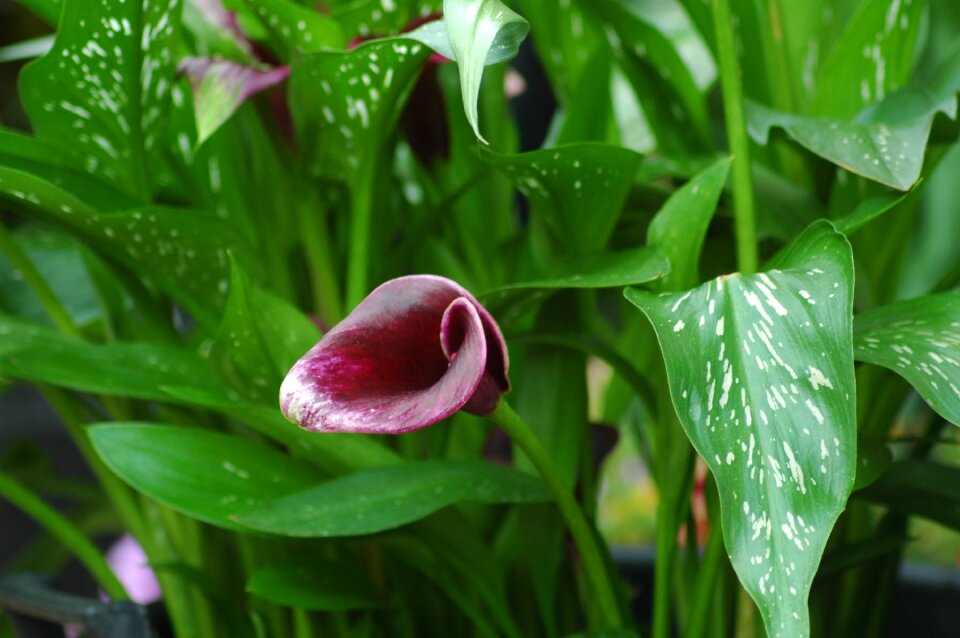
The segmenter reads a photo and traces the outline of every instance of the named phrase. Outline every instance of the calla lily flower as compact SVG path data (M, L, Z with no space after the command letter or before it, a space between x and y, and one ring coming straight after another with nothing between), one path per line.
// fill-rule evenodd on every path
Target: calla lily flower
M436 276L418 275L390 280L377 288L294 365L280 388L280 405L285 416L305 429L326 432L382 433L397 434L426 427L462 410L479 415L489 415L497 407L501 394L509 390L507 350L504 339L494 319L466 289L451 280Z

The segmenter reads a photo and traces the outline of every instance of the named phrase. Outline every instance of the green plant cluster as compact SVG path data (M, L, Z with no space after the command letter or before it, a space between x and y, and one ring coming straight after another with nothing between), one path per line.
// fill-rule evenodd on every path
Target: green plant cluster
M36 516L52 534L20 566L52 566L46 547L68 546L115 598L125 595L87 539L106 530L134 534L158 575L175 636L670 636L880 636L911 516L960 530L960 469L930 457L960 416L960 200L957 95L960 90L960 24L950 0L676 0L515 0L209 0L19 0L56 34L0 53L0 59L39 55L23 68L17 90L31 130L0 129L0 378L35 385L52 405L99 481L98 491L64 485L27 455L0 460L0 494ZM607 424L635 436L658 490L653 621L646 627L629 619L630 589L618 581L612 615L588 578L545 487L518 449L503 468L487 421L461 412L435 427L397 437L308 433L286 422L277 408L277 388L292 364L382 281L410 273L442 274L474 292L503 328L510 349L511 403L533 431L592 520L598 505L596 431ZM548 123L526 115L529 104L548 101L536 82L539 67L558 106ZM698 547L690 502L694 492L705 498L710 536ZM43 496L67 493L79 506L61 515L43 505ZM537 127L548 132L532 151L519 147ZM709 471L702 493L694 484L698 457ZM588 378L588 362L612 373ZM508 65L526 40L525 62Z

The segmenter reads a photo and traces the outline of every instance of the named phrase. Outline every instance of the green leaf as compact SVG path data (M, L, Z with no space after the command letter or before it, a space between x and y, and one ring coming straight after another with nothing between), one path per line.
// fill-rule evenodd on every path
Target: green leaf
M486 144L479 130L478 101L482 74L489 57L500 61L515 57L521 43L529 31L529 25L525 19L511 10L499 0L444 0L443 6L444 18L454 60L457 62L460 76L462 97L466 116L478 140Z
M360 566L339 564L332 561L324 561L311 558L257 569L247 582L247 591L264 600L292 608L316 611L344 611L356 609L372 609L380 606L374 588Z
M65 0L54 47L49 53L24 69L20 79L22 100L37 137L78 158L88 171L134 195L145 198L151 190L148 154L157 146L167 111L166 105L174 78L174 49L179 39L181 0L143 0L95 6L86 0Z
M258 21L262 29L269 33L269 39L274 49L287 61L291 60L299 53L310 53L326 49L342 49L347 43L347 39L341 26L337 20L314 9L308 8L290 0L242 0L245 7L244 15Z
M909 190L920 176L923 160L923 154L935 112L909 123L899 126L890 126L880 123L841 120L832 118L800 116L773 111L754 103L748 103L747 116L749 134L758 144L765 145L768 141L769 129L775 126L783 129L798 143L812 152L850 171L899 190Z
M642 65L654 75L664 87L669 89L670 107L674 112L678 125L693 128L701 140L710 138L706 103L689 70L674 44L655 24L647 20L642 10L634 8L637 4L623 2L619 0L595 0L595 6L608 23L615 29L628 60L633 64Z
M191 385L199 391L224 393L222 387L212 378L209 365L195 354L180 348L139 343L113 343L98 345L65 336L55 331L0 315L0 333L3 337L1 347L0 374L19 379L98 394L169 402L171 397L163 390L163 386Z
M865 489L857 493L857 497L885 506L900 513L917 515L939 523L960 532L960 499L956 487L960 482L960 468L951 467L929 461L909 460L893 463L878 480Z
M527 290L592 289L619 287L650 282L664 277L671 271L669 262L661 251L655 248L647 246L641 246L635 249L615 252L605 252L572 259L565 261L562 271L551 276L528 281L508 284L499 287L486 295L494 296L504 291Z
M234 262L231 278L231 286L223 318L209 355L236 389L253 399L275 401L283 378L296 361L323 336L315 325L297 309L278 297L251 284L240 266Z
M553 230L556 239L574 253L591 253L603 248L613 231L642 159L641 155L621 147L601 144L579 144L513 155L505 155L482 150L481 157L509 176L530 201L532 214L541 216Z
M866 106L883 98L906 83L912 67L918 34L927 3L923 0L904 2L885 0L865 0L847 23L846 30L826 57L820 71L813 106L814 113L845 118L853 116Z
M740 581L757 603L770 636L808 636L807 594L831 528L844 507L854 481L856 450L855 392L851 326L853 274L852 254L848 242L826 222L817 222L794 241L767 272L752 275L730 274L683 293L658 296L627 288L627 297L647 315L657 334L665 360L672 400L686 433L715 476L720 494L724 539Z
M855 209L849 214L837 218L832 221L839 231L848 236L870 223L903 202L909 194L891 193L859 200Z
M332 0L326 4L330 8L332 17L339 23L350 38L354 38L359 35L364 38L396 34L415 21L440 11L442 4L441 0L376 0Z
M120 478L140 492L182 513L202 521L234 531L248 531L236 522L230 517L237 512L307 488L322 479L319 470L275 451L241 438L194 428L131 423L90 426L87 431L98 455Z
M109 211L133 208L139 204L137 200L85 171L79 161L60 152L56 144L48 144L37 139L12 130L0 130L0 167L26 172L51 183L61 188L101 211Z
M100 309L96 292L84 264L80 246L70 238L55 232L20 232L14 233L15 239L77 324L82 325L88 324L100 316ZM0 310L31 321L52 325L50 318L39 302L33 290L23 280L22 274L10 264L5 255L0 254Z
M250 404L241 401L222 390L216 392L185 386L164 386L161 390L173 401L220 412L248 425L258 432L286 446L297 455L301 456L331 474L340 474L400 463L402 459L397 453L368 435L350 434L327 434L321 435L303 430L287 421L275 405Z
M647 233L647 243L660 249L670 261L670 272L664 279L663 284L674 290L683 290L695 285L699 279L699 259L706 233L726 183L730 162L729 158L720 160L700 173L679 189L673 193L650 223Z
M307 55L293 65L289 86L289 98L298 136L310 171L315 175L351 183L358 179L361 166L365 172L374 164L400 113L401 108L427 56L425 46L413 40L399 38L369 42L348 52L324 52Z
M489 503L526 503L550 501L549 493L539 479L514 470L482 462L425 461L369 470L353 474L239 513L235 518L241 524L252 529L293 537L330 537L366 535L398 527L423 518L445 507L462 502Z
M225 303L229 279L228 251L244 264L258 263L251 258L252 250L224 221L204 212L178 209L151 208L115 213L102 213L94 210L72 195L37 177L21 172L0 167L0 197L12 202L23 211L66 228L89 244L148 278L177 300L203 324L214 325L213 317Z
M857 316L854 322L854 355L858 360L888 368L906 379L935 411L955 425L960 425L960 294L941 294L903 301L872 310Z

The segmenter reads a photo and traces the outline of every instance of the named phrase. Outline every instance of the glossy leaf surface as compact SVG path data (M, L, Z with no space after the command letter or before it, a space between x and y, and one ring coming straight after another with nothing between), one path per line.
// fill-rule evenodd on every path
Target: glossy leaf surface
M294 537L331 537L366 535L398 527L423 518L447 506L462 502L489 503L525 503L550 501L549 492L538 478L511 469L480 462L426 461L369 470L344 477L240 513L235 517L242 525L262 531Z
M294 363L322 337L321 333L309 319L288 303L251 283L239 265L234 263L231 278L231 285L223 317L210 356L237 390L252 398L270 403L275 402L281 381Z
M675 290L688 288L698 281L699 258L706 232L714 214L725 184L730 164L730 159L722 159L694 177L686 184L673 193L651 222L647 232L647 243L660 249L670 261L671 269L664 282Z
M0 374L12 378L99 394L170 402L171 397L162 390L164 386L192 385L199 391L223 393L222 387L212 378L209 365L193 353L180 348L139 343L125 343L93 344L62 335L54 330L0 315L0 355Z
M224 303L229 285L229 270L228 249L240 262L249 263L249 247L223 221L209 214L193 210L152 208L113 213L100 213L65 191L33 175L0 167L0 197L12 202L23 211L66 228L75 235L153 281L179 301L201 321L212 321L212 314Z
M130 423L91 426L88 431L95 450L111 470L135 489L184 514L226 529L246 531L231 518L234 513L303 489L320 481L321 474L314 468L271 449L240 438L194 428Z
M322 52L305 56L293 66L290 79L290 102L298 134L307 159L307 165L314 174L347 182L355 179L359 168L370 166L397 119L401 106L427 56L427 49L420 43L410 39L396 38L369 42L349 52Z
M506 155L483 151L481 157L510 177L530 201L533 214L542 216L560 241L576 253L593 252L603 247L612 233L642 158L639 154L621 147L599 144L579 144L513 155Z
M23 71L20 84L24 104L36 135L80 159L87 170L135 195L146 196L151 188L148 155L158 142L174 77L174 55L179 33L181 0L111 1L65 0L53 50Z
M725 543L740 581L757 603L770 636L806 636L810 632L806 597L831 528L844 507L854 481L856 447L855 396L851 325L853 269L850 245L828 222L816 223L793 242L769 271L753 275L730 274L684 293L657 296L628 288L627 297L644 311L655 328L666 363L672 400L685 431L716 479L720 495Z
M933 409L954 425L960 425L960 294L942 294L907 300L872 310L857 316L854 322L854 354L857 359L892 370L907 380Z

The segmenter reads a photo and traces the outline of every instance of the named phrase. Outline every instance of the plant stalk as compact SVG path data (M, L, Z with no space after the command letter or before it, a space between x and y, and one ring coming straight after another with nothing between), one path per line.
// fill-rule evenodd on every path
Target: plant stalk
M0 496L19 508L39 523L65 546L86 568L110 598L116 600L128 600L127 591L113 572L98 548L65 517L52 508L38 496L10 476L0 472Z
M713 602L716 589L716 584L724 554L724 545L721 528L711 521L712 527L704 552L697 577L688 627L685 635L689 638L696 638L709 635L707 627L710 609Z
M556 504L579 551L585 575L596 598L604 628L612 629L626 626L616 596L616 589L611 579L594 531L573 496L571 486L567 485L561 473L538 438L506 402L502 399L497 408L490 416L524 452L536 469L552 493Z
M347 310L351 310L361 302L369 291L368 286L370 251L372 227L373 205L374 170L368 169L363 171L351 188L351 209L350 240L348 255L346 297Z
M757 247L754 195L751 172L749 140L745 126L744 103L740 71L736 55L729 0L711 0L728 141L733 156L732 169L735 227L737 254L737 266L740 272L747 274L757 271L759 261Z

